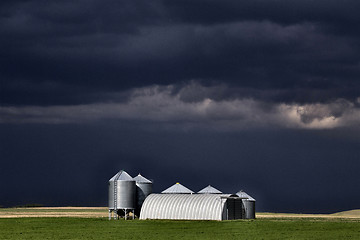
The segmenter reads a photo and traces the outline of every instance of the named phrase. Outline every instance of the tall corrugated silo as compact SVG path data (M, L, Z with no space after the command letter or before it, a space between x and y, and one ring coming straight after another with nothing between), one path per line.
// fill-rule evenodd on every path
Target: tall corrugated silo
M255 219L255 204L256 200L249 195L243 191L242 190L237 193L237 194L239 197L244 198L242 201L244 209L244 218L247 219Z
M134 179L136 182L136 208L135 212L137 216L139 216L142 205L146 197L152 193L152 182L139 174L139 175L134 178Z
M109 217L111 217L111 212L115 212L114 219L116 214L120 215L124 215L126 217L128 210L134 211L135 207L136 187L135 181L128 173L123 170L121 170L114 176L109 180Z

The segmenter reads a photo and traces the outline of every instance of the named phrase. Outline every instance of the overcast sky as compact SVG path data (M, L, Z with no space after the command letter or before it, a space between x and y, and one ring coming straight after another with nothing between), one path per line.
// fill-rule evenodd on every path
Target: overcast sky
M178 181L196 192L209 184L225 192L232 193L242 189L257 199L258 211L311 212L331 212L359 208L360 126L360 2L355 0L336 1L332 0L251 0L237 1L233 0L131 1L68 0L62 1L28 0L0 1L0 192L0 206L11 206L30 203L66 206L70 205L107 206L107 182L118 170L125 169L133 176L141 172L144 176L154 180L154 190L159 192Z

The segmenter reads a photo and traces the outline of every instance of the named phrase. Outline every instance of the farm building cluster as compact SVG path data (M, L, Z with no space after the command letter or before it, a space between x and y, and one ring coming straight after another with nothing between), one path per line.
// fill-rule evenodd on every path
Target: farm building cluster
M121 170L109 180L109 219L123 217L126 219L130 217L134 218L136 216L142 219L163 219L186 220L218 220L251 219L255 219L255 199L243 191L240 191L235 194L225 194L210 185L201 190L196 193L179 183L173 185L160 193L152 193L152 181L140 175L133 178L125 171Z

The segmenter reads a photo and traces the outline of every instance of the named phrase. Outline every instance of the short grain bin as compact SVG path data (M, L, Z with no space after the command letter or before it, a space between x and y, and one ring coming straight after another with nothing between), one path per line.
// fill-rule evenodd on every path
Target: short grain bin
M247 219L255 219L255 206L256 200L245 192L241 190L236 194L240 197L243 198L242 200L244 211L244 218Z
M146 197L152 193L152 181L151 181L139 174L138 176L134 177L134 179L136 182L136 215L138 215L139 216L142 205Z

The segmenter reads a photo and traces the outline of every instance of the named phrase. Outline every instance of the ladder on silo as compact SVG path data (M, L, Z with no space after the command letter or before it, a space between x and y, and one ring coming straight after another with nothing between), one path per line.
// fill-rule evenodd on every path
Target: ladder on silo
M116 219L118 217L117 212L117 181L114 181L114 219Z

